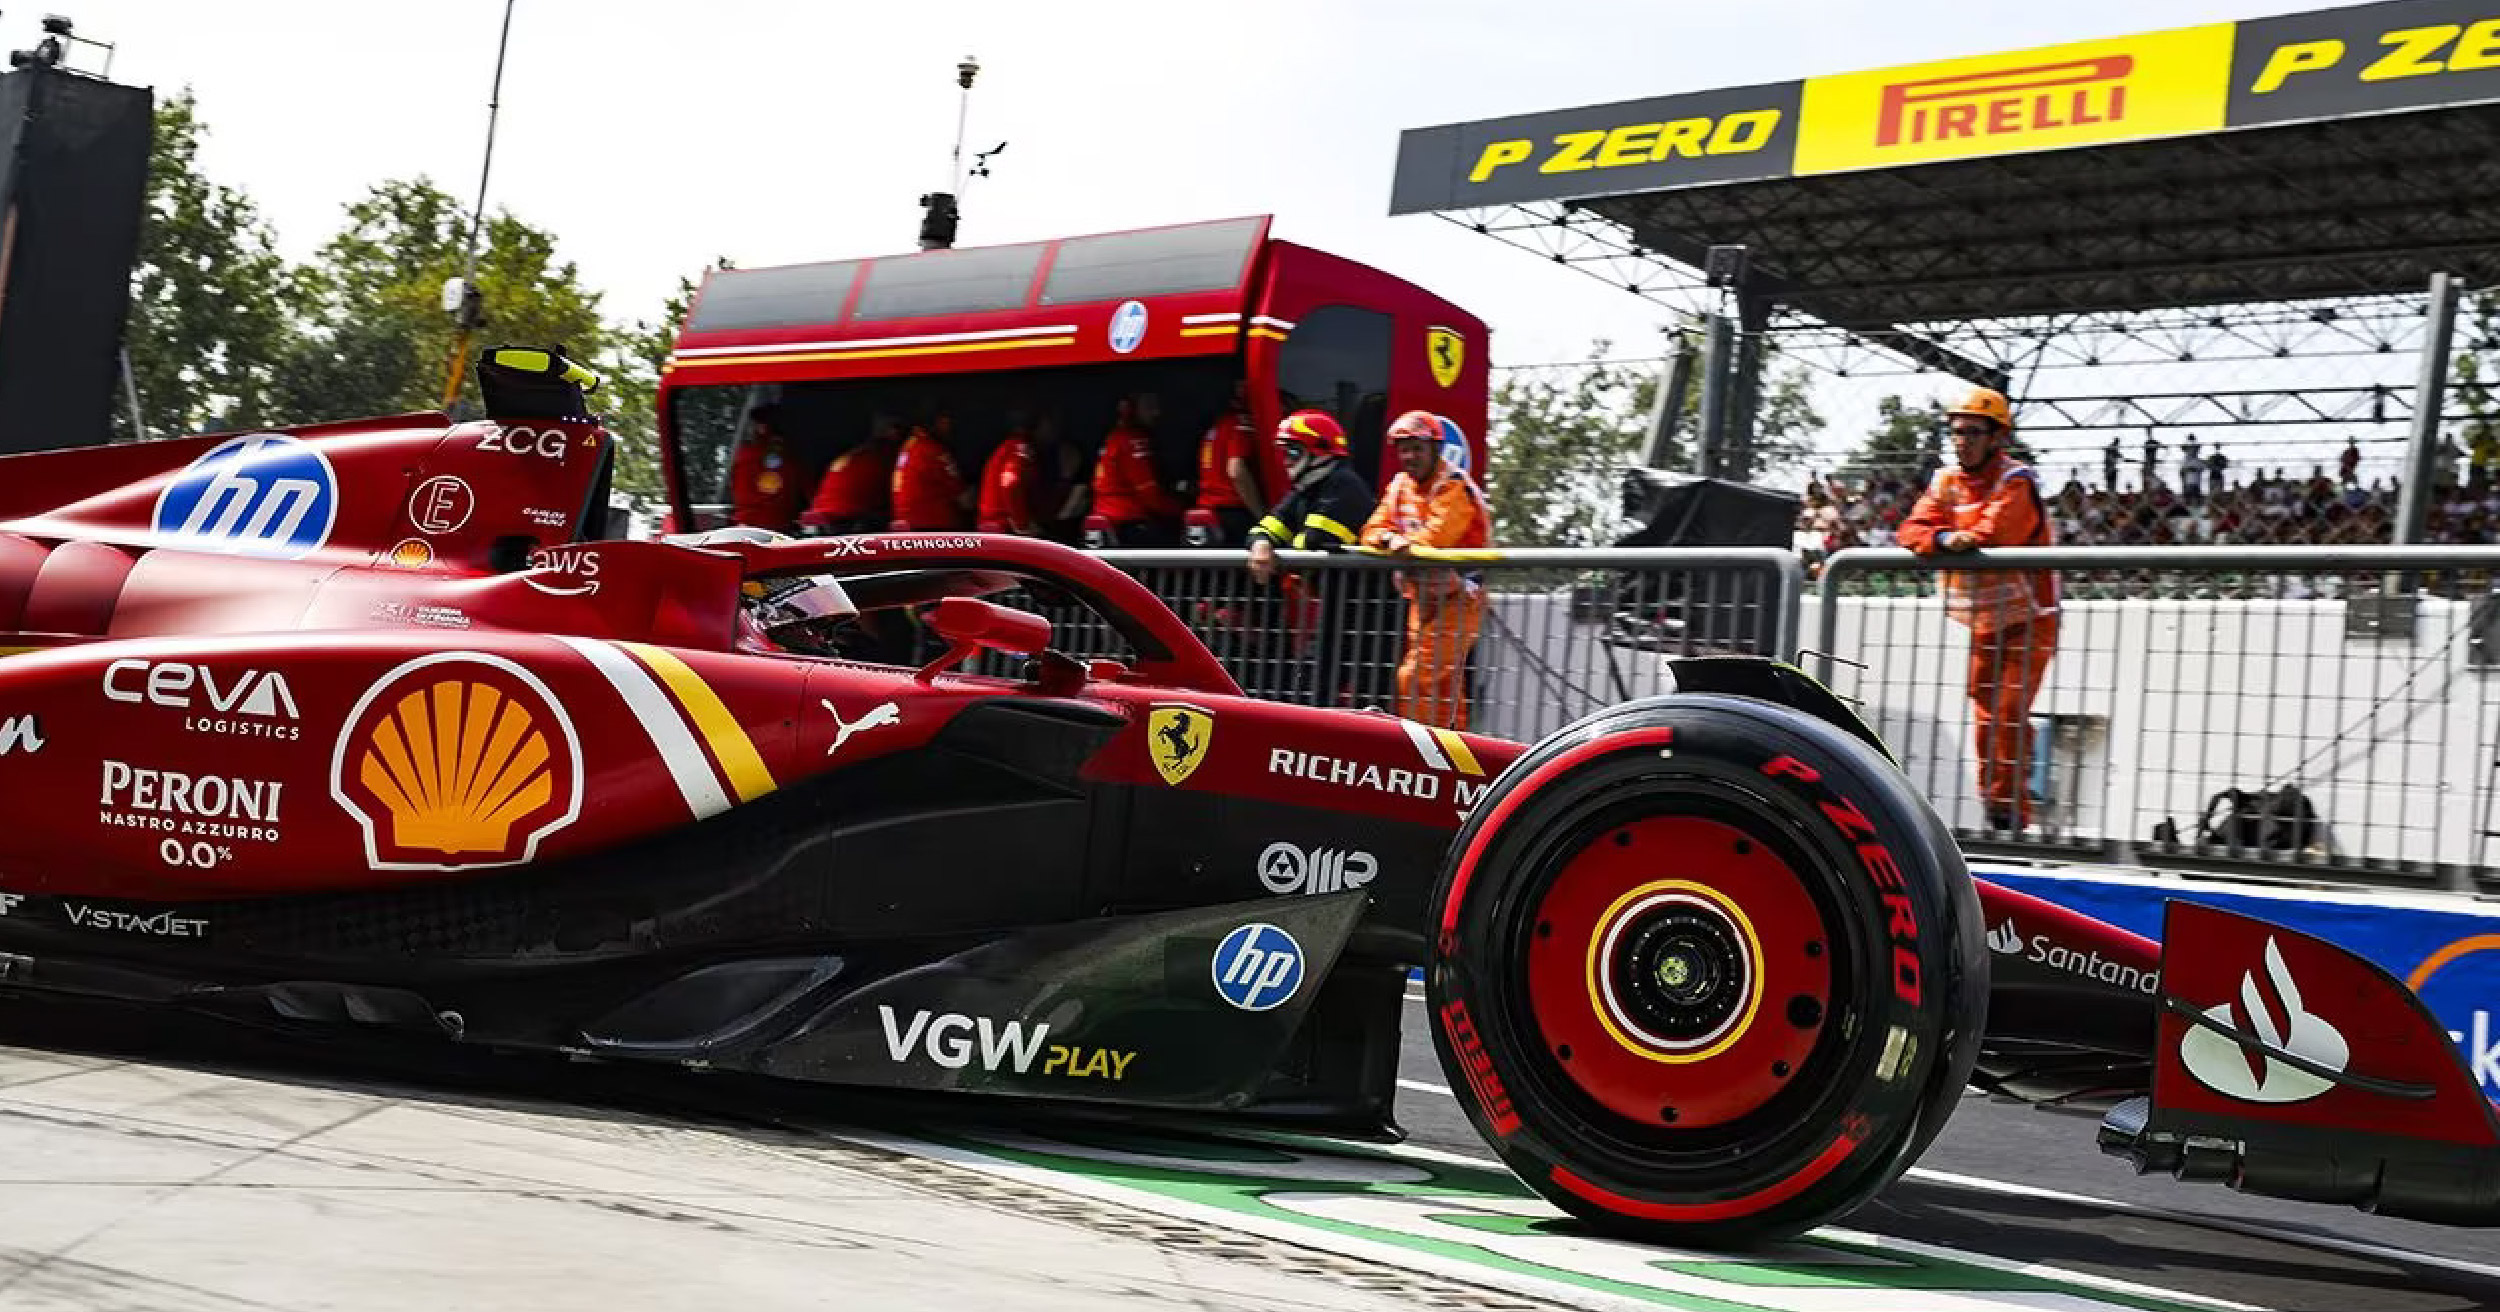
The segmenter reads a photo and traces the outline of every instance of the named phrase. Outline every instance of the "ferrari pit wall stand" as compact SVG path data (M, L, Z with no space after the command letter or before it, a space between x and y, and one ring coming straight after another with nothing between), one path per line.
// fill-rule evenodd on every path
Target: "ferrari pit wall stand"
M609 442L558 356L510 359L482 424L425 416L0 460L0 725L0 990L192 1010L321 1035L348 1029L426 1050L467 1043L851 1085L1161 1109L1389 1138L1405 975L1424 966L1435 1044L1463 1106L1503 1161L1557 1205L1614 1231L1683 1245L1749 1243L1806 1229L1867 1199L1915 1160L1970 1085L2030 1101L2109 1108L2104 1143L2150 1169L2440 1221L2500 1220L2500 1132L2439 1030L2395 981L2320 941L2221 912L2175 907L2169 934L2199 947L2166 963L2154 942L1971 878L1941 822L1862 723L1801 671L1749 658L1675 661L1676 692L1598 713L1530 746L1362 713L1252 700L1160 599L1103 561L1036 539L926 534L672 544L591 541ZM1117 634L1129 658L1081 660L1054 650L1049 621L983 600L1023 584L1072 599ZM951 649L922 670L843 657L843 626L912 608ZM2068 952L2162 975L2159 995L1988 951L1981 928L2011 916ZM799 579L839 600L821 632L763 627L754 605ZM1021 664L1005 678L961 668L983 651Z

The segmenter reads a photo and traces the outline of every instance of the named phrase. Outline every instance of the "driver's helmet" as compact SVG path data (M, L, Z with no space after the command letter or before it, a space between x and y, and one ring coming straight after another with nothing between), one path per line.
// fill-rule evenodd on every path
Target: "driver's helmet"
M699 532L663 536L662 541L672 545L701 548L715 545L732 544L767 546L797 541L788 535L754 525L732 525Z
M741 612L772 644L786 649L812 651L825 647L833 624L856 617L858 610L839 583L830 577L798 575L746 581L741 587ZM738 525L664 538L671 544L698 548L720 545L776 545L800 540L759 526Z
M847 619L856 616L857 610L842 587L830 577L790 576L764 580L750 580L743 588L744 608L764 632L778 640L788 631L795 630L814 634L822 621Z

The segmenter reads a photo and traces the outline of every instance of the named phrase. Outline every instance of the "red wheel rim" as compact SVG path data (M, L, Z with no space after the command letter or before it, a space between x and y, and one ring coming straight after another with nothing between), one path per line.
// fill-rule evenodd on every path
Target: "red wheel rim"
M1668 814L1604 828L1568 857L1538 902L1527 942L1527 998L1548 1054L1567 1081L1610 1112L1644 1126L1696 1129L1726 1124L1759 1109L1794 1083L1818 1040L1831 1002L1830 943L1825 918L1800 876L1769 844L1733 825L1700 816Z

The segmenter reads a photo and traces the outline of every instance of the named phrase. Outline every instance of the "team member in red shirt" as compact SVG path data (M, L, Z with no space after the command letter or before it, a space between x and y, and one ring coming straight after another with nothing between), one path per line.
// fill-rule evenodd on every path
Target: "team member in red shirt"
M2029 712L2055 651L2060 617L2057 575L2046 571L1950 571L1940 577L1948 615L1971 632L1968 694L1972 705L1980 787L1991 829L2019 832L2032 822L2028 784L2034 741ZM1947 413L1959 467L1941 468L1897 532L1897 541L1918 554L2054 544L2036 471L2009 453L2013 417L2007 397L1984 387Z
M907 531L947 531L965 528L966 486L949 446L952 431L951 416L940 413L930 427L914 426L895 460L892 478L892 497L896 526Z
M1113 428L1106 435L1092 476L1093 512L1109 523L1112 544L1123 547L1169 546L1176 536L1173 529L1185 506L1157 477L1152 458L1151 428L1160 417L1159 397L1152 393L1140 393L1122 403Z
M1010 430L984 463L978 497L977 528L985 533L1012 533L1030 536L1038 534L1038 521L1033 509L1036 469L1033 444L1021 426Z
M814 498L800 520L803 527L822 536L884 531L890 524L889 498L897 445L895 420L881 415L873 421L869 439L834 459L819 481Z
M732 523L787 533L797 512L799 492L788 441L779 429L783 411L776 402L755 406L749 413L749 433L739 442L732 460L731 481Z
M1266 512L1266 502L1260 486L1249 418L1242 384L1237 383L1229 408L1212 423L1201 439L1195 508L1212 513L1216 522L1215 541L1192 542L1191 546L1245 546L1251 526Z

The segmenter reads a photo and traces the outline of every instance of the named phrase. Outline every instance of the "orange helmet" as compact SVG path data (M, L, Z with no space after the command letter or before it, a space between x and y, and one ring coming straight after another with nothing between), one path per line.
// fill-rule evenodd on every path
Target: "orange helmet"
M1392 442L1407 440L1426 440L1438 443L1444 440L1442 422L1438 416L1422 410L1412 410L1401 414L1389 427L1385 436Z
M1947 410L1947 416L1972 416L1990 419L2006 430L2013 429L2013 416L2009 400L2002 392L1987 388L1976 388L1957 406Z
M1302 446L1312 455L1333 458L1344 458L1350 450L1342 427L1334 417L1323 411L1315 409L1305 409L1294 412L1281 421L1274 437L1277 443Z

